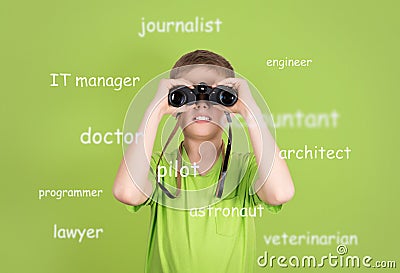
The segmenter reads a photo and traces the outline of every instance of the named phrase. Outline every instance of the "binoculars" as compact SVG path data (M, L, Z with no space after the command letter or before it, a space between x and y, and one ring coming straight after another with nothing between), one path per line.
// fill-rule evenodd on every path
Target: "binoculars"
M168 98L168 102L170 106L176 107L180 107L186 104L192 104L197 101L204 100L209 101L214 104L220 104L227 107L233 106L237 101L238 98L237 91L227 86L220 85L214 88L210 86L203 82L199 84L194 86L193 90L186 86L178 86L174 87L169 90Z

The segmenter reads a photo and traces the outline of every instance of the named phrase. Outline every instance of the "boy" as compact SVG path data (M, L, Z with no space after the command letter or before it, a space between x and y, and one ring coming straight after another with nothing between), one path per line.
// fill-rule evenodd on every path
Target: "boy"
M152 214L149 245L146 261L146 272L178 273L183 272L253 272L256 263L255 252L255 235L254 218L242 213L243 209L264 208L274 212L279 211L282 204L290 200L294 193L294 187L285 161L278 156L279 150L269 132L265 122L261 119L262 113L251 95L247 82L242 79L234 78L233 68L225 58L212 52L204 50L196 50L181 57L174 66L170 79L161 80L156 96L149 106L139 128L144 137L129 146L122 161L115 180L113 191L115 198L128 205L131 211L136 211L144 205L150 205ZM178 107L172 107L168 101L168 91L182 85L194 90L202 82L211 87L226 86L235 89L239 98L233 106L225 107L201 100ZM223 193L220 198L214 196L215 188L219 188L225 156L229 156L223 138L223 128L225 116L229 122L231 113L241 115L246 122L254 153L241 154L231 153ZM159 122L164 115L175 115L182 130L184 139L179 148L166 156L152 152ZM171 162L167 159L176 157L182 161L198 167L186 177L179 176L179 186L176 177L159 177L159 166L168 167ZM175 191L171 190L168 198L159 188L158 184L174 186ZM274 150L264 148L266 143L273 144ZM227 208L232 212L229 216L221 214ZM233 216L234 208L242 214ZM271 152L274 158L271 162Z

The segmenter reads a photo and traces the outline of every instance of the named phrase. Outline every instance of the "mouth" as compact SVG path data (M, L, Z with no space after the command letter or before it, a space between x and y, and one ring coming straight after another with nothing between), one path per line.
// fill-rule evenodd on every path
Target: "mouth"
M194 122L199 123L206 123L211 121L212 120L209 116L203 115L197 115L199 116L195 116L193 119Z

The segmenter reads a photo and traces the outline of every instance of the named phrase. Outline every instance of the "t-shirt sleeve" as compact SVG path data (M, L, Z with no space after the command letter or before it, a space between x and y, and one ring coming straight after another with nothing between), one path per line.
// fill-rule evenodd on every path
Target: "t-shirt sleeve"
M141 209L143 206L147 206L152 204L153 202L152 198L148 198L145 202L141 204L136 206L128 205L126 204L125 206L129 212L134 213Z
M261 205L265 208L272 213L278 213L282 209L282 205L271 205L261 200L254 190L253 185L258 178L258 167L254 153L248 153L245 165L247 169L244 175L242 182L244 182L244 189L246 192L246 197L250 206L256 206Z
M155 170L158 159L160 155L161 154L155 153L154 153L150 161L150 166L149 177L148 175L149 180L153 185L153 189L155 188L156 184L155 177ZM153 196L150 196L145 202L139 205L135 206L129 205L125 205L128 211L133 213L139 211L142 207L146 206L150 206L154 204L154 200ZM154 189L153 191L154 194Z

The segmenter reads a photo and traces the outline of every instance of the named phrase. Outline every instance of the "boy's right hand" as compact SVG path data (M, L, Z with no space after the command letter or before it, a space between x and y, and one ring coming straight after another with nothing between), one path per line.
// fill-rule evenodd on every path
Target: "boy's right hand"
M152 105L154 105L154 110L158 110L161 116L169 114L175 116L179 113L186 111L186 104L178 108L171 106L168 102L168 98L169 90L177 86L186 86L190 88L190 89L194 89L193 83L190 82L184 79L161 79L158 88L157 92L153 101Z

